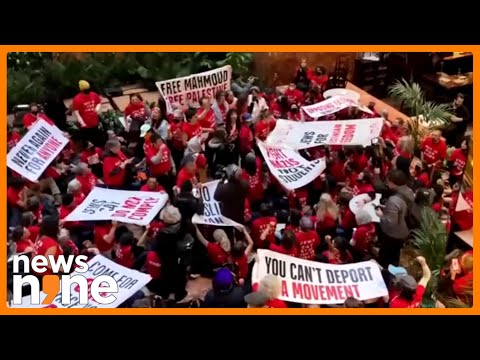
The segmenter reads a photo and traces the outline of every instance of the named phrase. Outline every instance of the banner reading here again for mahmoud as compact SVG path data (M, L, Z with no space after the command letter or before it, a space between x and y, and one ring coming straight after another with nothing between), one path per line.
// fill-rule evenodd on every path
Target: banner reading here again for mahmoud
M270 145L280 144L298 150L324 145L342 145L346 146L355 145L367 146L371 145L371 140L379 136L383 126L384 118L370 118L363 119L332 121L299 122L281 119L277 120L275 128L269 135L266 142Z
M108 220L115 221L143 226L149 224L153 219L166 204L168 200L168 195L164 192L128 191L107 189L95 187L78 207L64 219L67 221L93 221Z
M305 304L341 304L350 296L362 301L387 296L388 292L380 271L378 264L370 261L344 265L334 265L304 260L268 250L258 249L258 259L252 273L252 283L258 283L265 275L270 274L280 277L282 281L282 291L280 299L286 301Z
M183 105L193 104L197 104L201 98L205 96L213 98L218 91L229 91L232 72L232 68L228 65L217 69L184 77L155 82L158 88L160 93L165 100L167 105L167 112L172 113L171 103L179 103Z
M238 224L230 219L222 215L221 210L220 203L214 199L214 195L220 180L213 181L202 184L201 193L204 209L204 214L200 216L196 214L192 217L192 222L196 224L200 224L220 226L233 226Z
M271 147L258 140L257 144L271 172L284 188L288 190L293 190L304 186L310 183L324 171L326 167L325 159L318 159L313 161L309 161L304 158L294 150L282 148Z
M57 127L49 124L44 120L40 119L36 123L25 135L20 141L7 155L7 166L11 169L27 179L31 181L36 181L50 164L62 150L69 141Z

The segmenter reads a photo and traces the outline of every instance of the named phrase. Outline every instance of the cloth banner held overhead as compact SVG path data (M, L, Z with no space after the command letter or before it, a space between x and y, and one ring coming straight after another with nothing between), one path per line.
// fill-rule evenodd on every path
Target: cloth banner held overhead
M38 179L50 164L68 143L69 141L57 127L49 124L44 120L40 118L18 143L7 155L7 166L27 179L34 182Z
M334 265L304 260L268 250L259 249L257 253L258 259L254 266L252 273L252 284L258 283L267 274L278 276L282 282L282 291L279 298L285 301L306 304L342 304L349 297L353 297L360 301L382 297L388 295L388 291L380 271L379 265L372 261L361 262L353 264L341 265Z
M326 167L325 159L324 158L311 161L306 160L294 150L283 148L278 148L267 145L259 140L258 142L258 146L271 172L284 188L288 190L293 190L304 186L310 183L324 171Z
M374 118L370 119L364 119L333 121L299 122L281 119L277 120L275 128L270 134L267 139L267 144L272 145L279 144L297 150L324 145L353 145L370 146L372 140L380 135L383 125L384 118Z
M162 97L165 99L168 113L173 111L171 104L175 103L179 103L183 105L187 105L191 104L196 105L203 96L205 96L213 98L218 91L225 91L230 90L232 70L231 66L228 65L217 69L184 77L155 82Z
M52 303L48 305L32 305L30 296L22 297L22 305L12 305L11 308L104 308L116 308L147 284L152 278L148 275L122 266L112 261L101 255L97 255L87 262L89 269L86 273L72 272L71 277L78 275L86 277L88 282L93 281L97 276L106 275L113 277L118 286L118 293L113 294L117 299L111 304L97 304L90 296L88 305L80 305L78 290L76 288L76 284L72 284L70 301L70 305L62 305L61 300L62 288L59 292ZM43 302L47 295L45 292L40 292L40 302Z
M107 189L95 187L76 209L66 217L64 221L90 221L109 220L144 226L150 223L153 219L166 204L168 200L168 195L164 192L127 191Z
M222 215L221 210L220 203L215 200L214 197L215 192L220 180L216 180L206 183L202 184L201 192L201 196L203 201L204 209L204 215L198 216L200 215L195 214L192 219L192 222L196 224L200 224L220 226L234 226L239 224L232 220Z
M317 119L317 118L335 113L348 107L357 107L362 111L370 114L374 113L367 107L350 98L342 96L338 96L333 96L321 102L314 104L306 106L302 106L301 108L306 114L312 118Z
M459 191L458 199L456 205L455 212L459 212L467 210L473 210L473 193L470 191L465 192Z

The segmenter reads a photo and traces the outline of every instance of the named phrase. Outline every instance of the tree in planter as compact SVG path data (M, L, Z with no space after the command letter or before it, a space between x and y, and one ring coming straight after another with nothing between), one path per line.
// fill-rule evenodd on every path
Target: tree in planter
M427 286L424 299L424 304L426 308L433 303L437 293L439 279L441 270L444 265L445 260L448 236L445 226L441 221L436 213L431 208L426 208L422 210L422 220L419 228L412 232L413 237L411 242L417 250L419 255L424 256L431 271L432 276Z
M418 83L409 84L404 78L394 83L389 89L389 95L401 101L409 110L412 118L407 124L408 130L414 144L415 150L419 150L421 142L428 132L428 128L435 127L443 127L448 125L453 114L453 107L449 104L438 104L432 101L427 101L423 91Z

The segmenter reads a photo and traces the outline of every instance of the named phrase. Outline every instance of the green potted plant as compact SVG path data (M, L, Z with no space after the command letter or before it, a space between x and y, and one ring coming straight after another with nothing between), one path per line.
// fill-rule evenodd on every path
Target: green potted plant
M453 107L449 104L438 104L432 101L428 101L422 89L418 83L409 83L404 79L395 82L389 89L389 95L401 101L403 105L407 107L410 111L411 119L407 124L409 132L414 144L415 150L419 149L422 140L425 136L429 129L433 128L444 127L448 125L453 114Z

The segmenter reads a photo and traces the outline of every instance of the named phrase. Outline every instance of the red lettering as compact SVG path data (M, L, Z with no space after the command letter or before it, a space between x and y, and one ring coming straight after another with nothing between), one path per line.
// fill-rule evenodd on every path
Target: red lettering
M330 299L334 298L332 299L338 300L337 295L336 289L337 285L332 285L328 286L327 284L326 289L327 298Z
M282 295L283 297L287 297L289 296L288 293L288 289L287 282L284 280L282 280Z
M301 284L295 283L297 282L292 282L293 297L296 298L300 297L299 298L303 299L303 293Z

